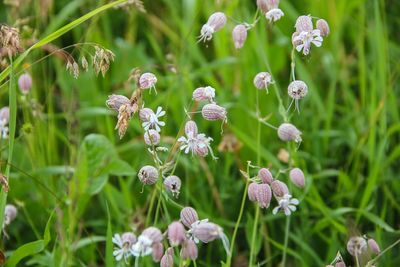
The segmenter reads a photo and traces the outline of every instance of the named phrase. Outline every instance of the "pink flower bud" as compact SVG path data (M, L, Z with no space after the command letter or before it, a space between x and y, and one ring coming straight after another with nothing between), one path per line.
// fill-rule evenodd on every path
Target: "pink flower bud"
M180 220L186 227L190 228L192 224L198 221L199 219L198 215L196 211L196 210L191 207L186 207L182 209L180 213Z
M158 228L152 226L150 227L149 227L144 230L143 229L142 235L148 237L154 243L158 243L162 241L163 240L163 236L161 232Z
M320 29L320 33L322 37L329 35L330 31L329 25L328 25L327 21L323 19L319 19L319 21L318 19L316 23L316 27L319 31Z
M203 242L203 243L207 243L212 241L220 237L222 230L218 225L207 221L199 221L199 222L193 225L192 226L191 231L194 237Z
M346 267L345 263L342 261L340 261L336 263L335 266L336 267Z
M262 89L266 89L268 93L268 86L273 83L272 76L267 72L261 72L257 74L254 79L253 82L256 88L260 90Z
M24 94L28 94L30 90L32 87L32 80L31 76L27 73L25 73L21 75L18 80L18 84L21 92Z
M305 178L304 174L301 169L297 168L293 168L290 172L289 174L290 178L294 185L296 185L298 187L303 188L305 185Z
M135 243L136 243L137 239L135 235L133 233L129 232L126 232L122 234L121 238L123 243L128 243L129 245L130 246Z
M157 83L157 79L155 75L152 73L145 73L141 75L139 79L139 88L142 89L150 89L155 88L155 84Z
M207 26L208 24L212 29L213 27L214 32L216 32L222 28L223 27L224 27L227 21L227 19L224 13L220 12L215 12L217 13L213 13L209 18L207 22Z
M148 165L146 165L140 169L138 175L139 179L143 184L148 185L155 184L158 179L159 174L157 169L155 167Z
M376 254L379 254L381 250L380 249L379 245L378 244L375 240L370 238L369 240L368 238L368 245L372 252Z
M270 171L268 170L270 169L265 168L261 168L258 173L258 177L261 179L262 183L267 184L271 184L273 180L274 180L272 175Z
M347 251L348 251L350 255L355 256L357 255L358 257L364 253L367 249L367 242L363 237L355 236L356 237L351 237L347 243Z
M303 98L307 95L308 91L308 87L305 82L304 82L300 80L295 80L290 83L288 87L288 95L292 98L296 100L302 99Z
M182 244L186 239L185 231L184 227L181 222L175 221L168 226L168 230L167 231L169 241L171 246L176 246Z
M140 109L139 113L139 117L142 122L148 122L150 119L150 117L155 115L154 112L154 111L149 108L144 108Z
M242 48L247 38L247 27L242 24L236 25L232 32L232 35L234 43L236 49L238 49Z
M280 125L277 132L278 133L278 137L283 141L291 141L300 142L302 141L301 136L302 133L293 125L289 123L284 123Z
M172 248L168 248L161 260L160 265L160 267L173 267L173 250Z
M187 121L185 125L185 133L187 136L191 136L193 137L197 136L198 132L198 128L196 123L194 121L190 120L191 121Z
M311 17L307 15L303 15L298 17L295 24L296 32L300 33L299 34L304 31L305 32L310 32L313 30L313 26Z
M196 260L198 256L198 249L195 242L193 240L187 239L184 243L181 251L181 255L182 259L186 260L190 258L192 260Z
M269 185L267 184L258 184L256 190L256 199L259 204L261 208L268 208L270 204L272 196L271 189Z
M8 106L1 108L0 111L0 124L4 125L8 124L10 115L10 111Z
M203 118L209 121L221 120L226 121L227 119L227 113L226 109L216 104L210 103L212 104L206 104L202 109L202 114Z
M275 197L280 198L282 198L284 195L289 194L289 190L286 184L278 180L274 180L271 184L272 191Z
M196 144L193 151L195 155L202 157L206 157L207 156L209 152L208 147L208 143L206 141L202 140L197 140Z
M212 102L215 97L215 90L214 88L210 86L205 86L207 87L200 87L194 90L192 95L193 99L194 100L198 102L205 100Z
M162 243L161 242L157 242L152 245L152 257L155 262L159 262L161 259L164 253L164 247Z
M279 2L279 0L257 0L257 6L264 14L273 9L274 9L278 8Z
M178 196L180 192L181 185L181 181L179 177L174 175L173 175L165 178L164 183L164 185L167 191L169 191L174 196Z
M144 140L147 145L149 146L158 145L160 141L160 135L157 131L153 129L149 129L149 130L145 132L144 136Z
M108 96L108 100L106 102L107 107L114 110L118 112L120 107L123 105L130 105L130 100L126 97L122 95L117 95L113 94Z
M254 182L250 183L250 184L248 188L248 194L249 200L253 202L257 201L257 188L258 184Z

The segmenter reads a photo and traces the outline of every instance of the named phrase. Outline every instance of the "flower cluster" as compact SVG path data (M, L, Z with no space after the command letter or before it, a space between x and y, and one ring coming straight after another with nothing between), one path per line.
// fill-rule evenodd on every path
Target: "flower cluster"
M265 168L261 168L258 172L257 177L251 178L252 182L249 184L248 191L248 196L251 201L258 203L261 208L268 208L272 199L272 194L276 200L278 204L273 210L272 213L276 215L279 211L283 211L286 216L289 216L292 212L296 211L296 207L300 202L296 199L292 197L286 184L280 180L274 179L272 174L269 169ZM305 186L305 177L302 171L298 168L293 168L290 172L289 176L294 185L301 188Z
M217 239L221 239L226 250L229 246L228 240L220 226L207 220L199 220L196 210L190 207L186 207L181 210L179 221L174 221L168 225L167 230L163 233L157 228L152 226L144 229L138 237L132 232L128 232L121 234L115 234L112 239L115 246L113 254L116 260L120 262L123 258L127 263L131 256L138 258L152 255L153 262L160 262L160 266L173 266L174 248L180 247L180 251L179 255L182 260L196 260L198 256L198 242L208 243Z

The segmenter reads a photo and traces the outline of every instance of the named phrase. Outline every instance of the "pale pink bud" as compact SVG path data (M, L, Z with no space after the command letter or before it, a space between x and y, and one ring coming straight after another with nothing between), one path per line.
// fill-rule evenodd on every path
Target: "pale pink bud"
M154 111L152 109L148 108L144 108L140 109L139 113L139 117L142 122L147 122L149 121L151 116L154 115Z
M192 260L196 260L198 256L198 249L196 244L193 240L189 239L187 239L184 243L181 252L181 258L185 260L190 258Z
M138 175L139 179L143 184L148 185L155 184L158 179L159 174L157 169L155 167L148 165L146 165L140 169Z
M173 250L172 248L168 248L161 260L160 265L160 267L173 267Z
M31 76L27 73L25 73L21 75L18 80L18 83L20 91L24 94L28 94L32 86L32 80Z
M290 178L294 185L296 185L298 187L303 188L305 185L305 178L304 174L301 169L297 168L293 168L290 172L289 174Z
M197 142L195 146L193 151L195 155L202 157L206 157L208 154L209 153L208 146L207 142L202 140L197 140Z
M365 252L366 252L367 248L367 242L364 238L356 236L357 237L351 237L347 243L347 251L348 251L350 255L355 256L357 255L358 257Z
M296 100L302 99L303 98L307 95L308 91L308 87L305 82L304 82L300 80L295 80L290 83L288 87L288 95L292 98Z
M340 261L336 263L335 266L336 267L346 267L345 263L342 261Z
M277 132L278 133L278 137L283 141L291 141L300 142L302 141L301 136L302 133L293 125L289 123L284 123L280 125Z
M274 180L271 184L272 191L275 197L280 198L287 194L289 194L289 190L286 184L278 180Z
M143 229L142 235L148 237L154 243L158 243L162 241L163 240L163 236L161 231L157 228L152 226L150 227L149 227L144 230Z
M269 185L267 184L258 184L256 189L256 199L259 204L261 208L268 208L270 204L272 196L271 189Z
M161 259L164 253L164 247L162 243L161 242L157 242L152 245L152 257L155 262L159 262Z
M318 19L316 23L316 27L319 31L320 29L320 35L323 37L329 35L330 31L329 25L328 25L327 21L323 19L319 19L319 21Z
M270 171L268 170L270 169L265 168L261 168L258 173L258 177L261 179L262 183L269 184L271 184L273 180L274 180L272 175Z
M253 182L249 184L248 189L248 194L249 200L254 202L257 201L257 188L258 184L254 182Z
M192 95L193 99L194 100L198 102L200 101L207 100L211 102L213 102L213 100L215 97L215 90L214 88L210 86L205 86L207 87L200 87L194 90Z
M17 216L18 215L18 211L16 207L15 206L11 204L7 204L5 207L4 212L4 224L7 225L11 223Z
M130 100L126 97L122 95L117 95L113 94L108 96L108 100L106 102L107 107L114 110L118 112L120 107L123 105L130 105Z
M378 244L374 239L370 238L369 240L368 238L368 245L372 252L376 254L379 254L381 250L380 249L379 245Z
M191 231L194 237L205 243L211 242L212 241L220 237L222 230L217 224L206 221L200 221L196 224L192 225Z
M296 21L295 26L297 32L300 33L304 31L305 32L311 32L313 29L312 19L311 17L307 15L302 15L304 16L299 16Z
M171 246L175 246L179 245L185 241L186 239L185 231L184 227L181 222L175 221L168 226L168 228L167 232L169 241Z
M164 181L164 185L167 191L169 191L174 196L178 196L180 192L181 185L181 181L179 177L174 175L172 175L167 177L166 177Z
M157 83L157 79L155 75L152 73L144 73L140 76L139 81L139 88L142 89L150 89L155 88L155 84Z
M121 238L123 243L126 243L130 245L128 246L130 246L135 243L136 243L137 239L135 235L133 233L129 232L126 232L122 234Z
M10 115L10 111L8 106L1 108L0 111L0 124L4 125L8 124Z
M262 89L266 89L268 93L268 86L273 83L272 76L267 72L261 72L257 74L254 79L253 82L256 88L260 90Z
M160 140L160 135L157 131L153 129L149 129L149 130L145 132L144 136L144 140L146 144L150 146L157 145L159 144Z
M185 133L187 136L191 136L193 137L197 136L198 132L198 128L196 123L194 121L190 120L191 121L187 121L185 125Z
M207 22L207 26L208 24L212 29L213 27L214 32L216 32L222 28L223 27L224 27L227 21L227 19L224 13L220 12L215 12L217 13L213 13L209 18Z
M247 38L247 27L242 24L238 24L240 25L235 26L232 32L232 35L234 43L236 49L238 49L242 48Z
M202 109L202 114L203 118L209 121L221 120L226 121L227 119L227 113L226 109L216 104L212 103L208 104L206 104Z
M198 221L199 219L198 215L196 211L196 210L191 207L186 207L182 209L180 213L180 220L186 227L190 228L192 224Z
M277 8L279 4L279 0L257 0L257 6L264 14L273 9L275 9Z

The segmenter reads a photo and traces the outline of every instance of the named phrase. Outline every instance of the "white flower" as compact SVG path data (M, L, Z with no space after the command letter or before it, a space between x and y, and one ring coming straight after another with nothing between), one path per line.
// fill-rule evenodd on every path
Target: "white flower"
M209 150L211 151L210 143L213 139L209 137L206 137L206 135L201 133L194 136L193 132L190 132L185 136L180 137L177 141L181 143L180 150L184 150L184 153L187 154L190 152L193 154L204 157L207 155Z
M213 27L207 24L205 24L202 26L201 33L199 38L199 42L205 41L203 42L210 41L212 39L214 31Z
M165 126L165 123L161 121L159 121L159 118L165 115L167 113L161 109L163 108L159 106L155 114L154 113L149 115L149 117L148 121L143 122L142 125L142 126L146 132L147 131L150 129L154 129L158 132L160 132L161 131L160 126L162 127Z
M278 202L279 206L278 206L273 209L273 213L274 215L278 213L281 210L283 210L286 216L289 216L291 213L292 212L296 211L296 205L300 204L299 203L299 202L296 198L292 198L292 196L288 194L286 194L281 198L279 198Z
M214 101L213 100L215 97L215 90L214 88L210 86L206 86L204 89L204 96L210 100L210 101Z
M278 21L284 14L282 10L278 8L273 8L275 9L272 9L266 13L266 17L269 21L271 23Z
M112 242L118 247L113 251L113 255L117 261L118 261L122 260L123 257L125 261L131 256L130 249L131 244L128 242L124 242L120 234L115 234L113 238L112 236Z
M141 235L138 237L138 241L131 247L131 252L133 256L137 257L142 256L146 256L152 253L152 245L153 241L148 237L145 235Z
M180 150L184 150L184 153L187 154L190 152L193 154L193 152L196 146L197 141L196 137L198 136L195 137L193 132L189 132L185 138L185 136L181 136L177 141L181 143Z
M320 47L322 45L323 39L320 34L320 30L314 30L310 32L302 31L298 36L294 37L293 42L295 43L299 43L296 47L296 49L299 53L302 49L304 55L308 55L310 53L311 45L313 43L316 47Z

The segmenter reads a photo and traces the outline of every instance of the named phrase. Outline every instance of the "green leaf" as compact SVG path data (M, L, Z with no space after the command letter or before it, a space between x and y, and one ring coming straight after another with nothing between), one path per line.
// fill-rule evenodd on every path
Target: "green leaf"
M107 183L108 179L108 175L103 175L90 179L89 183L90 183L88 190L87 189L88 194L93 195L98 194L103 188Z
M114 266L113 248L112 237L112 231L111 218L109 208L107 203L107 216L108 220L107 225L107 230L106 249L106 265L107 267L111 267Z

